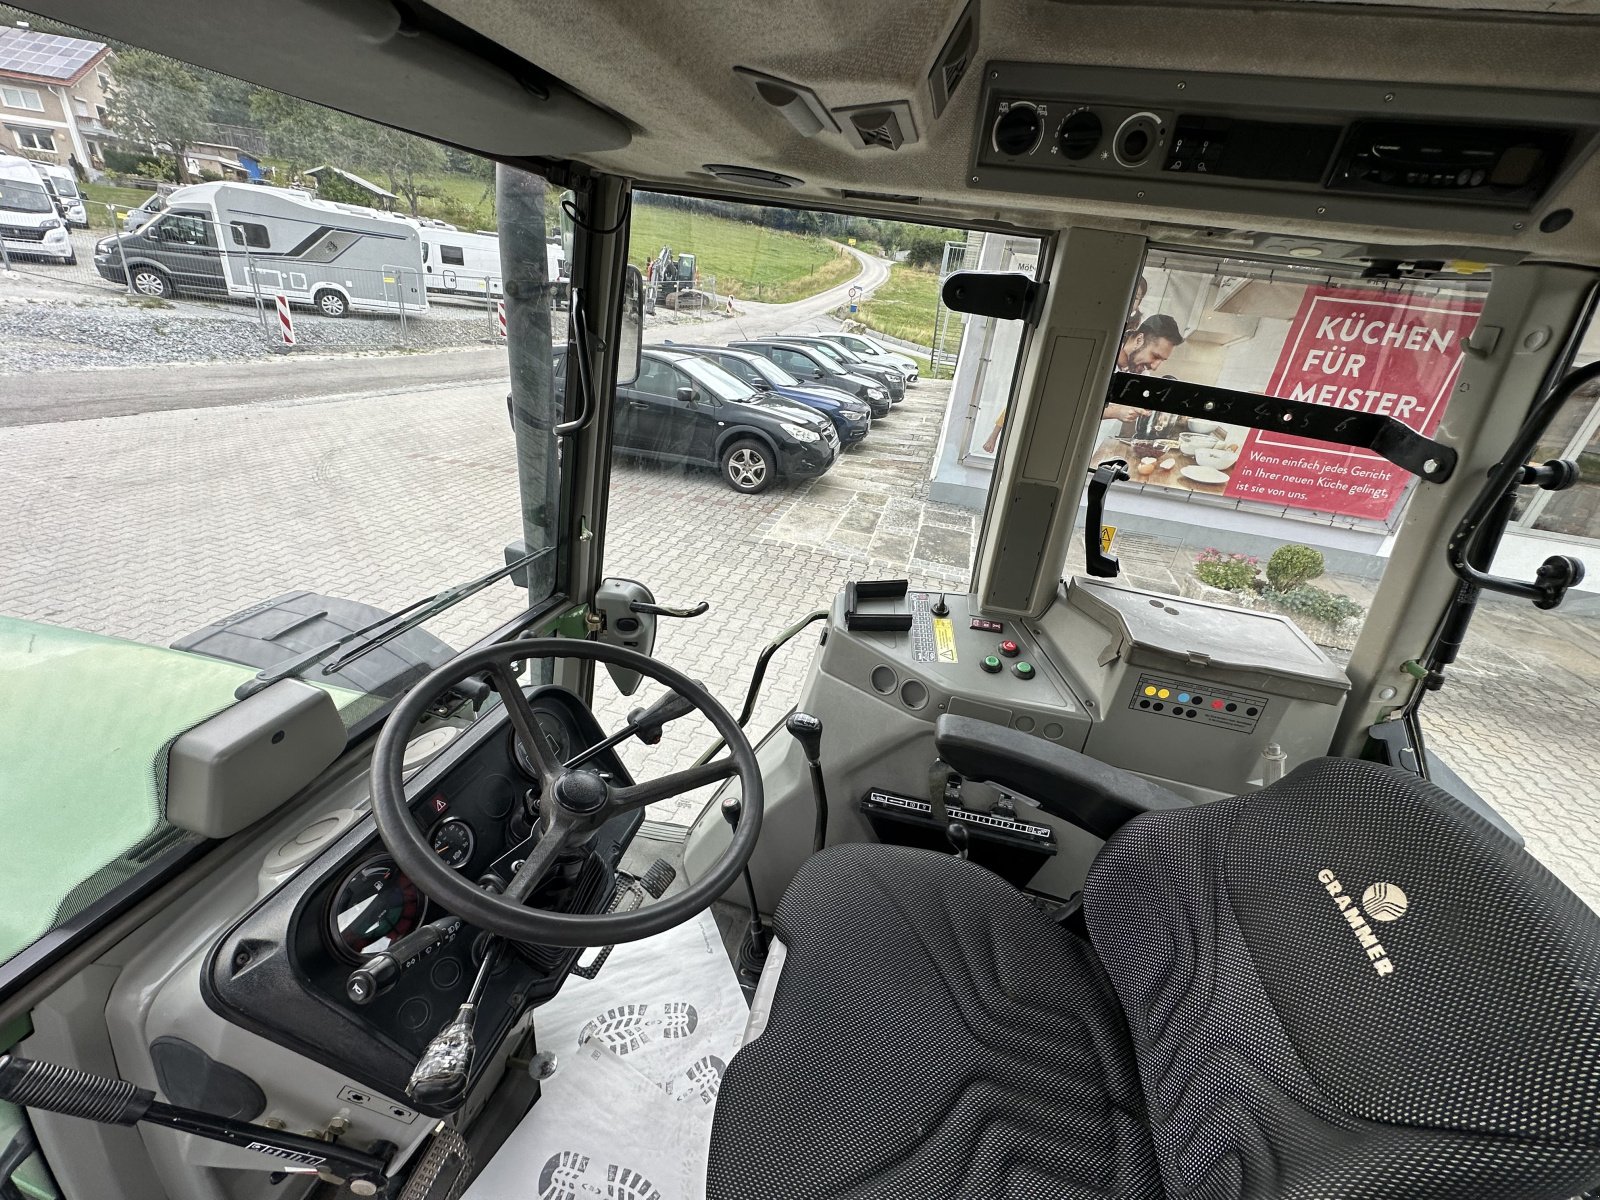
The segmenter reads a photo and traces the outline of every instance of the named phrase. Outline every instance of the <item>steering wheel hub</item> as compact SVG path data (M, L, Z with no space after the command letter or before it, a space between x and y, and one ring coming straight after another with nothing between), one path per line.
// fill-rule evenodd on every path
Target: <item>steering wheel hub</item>
M600 811L607 803L609 792L607 784L597 773L587 770L576 770L568 772L557 779L553 789L554 799L561 807L574 814L588 815Z

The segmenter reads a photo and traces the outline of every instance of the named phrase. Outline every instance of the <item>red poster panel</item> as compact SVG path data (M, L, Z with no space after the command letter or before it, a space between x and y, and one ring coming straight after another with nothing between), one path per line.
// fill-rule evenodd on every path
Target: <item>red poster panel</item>
M1265 392L1278 397L1395 417L1419 432L1430 435L1438 428L1459 370L1462 344L1470 335L1482 302L1319 287L1308 287ZM1304 438L1252 429L1245 438L1223 494L1233 498L1388 522L1402 499L1410 474L1369 451L1348 449Z

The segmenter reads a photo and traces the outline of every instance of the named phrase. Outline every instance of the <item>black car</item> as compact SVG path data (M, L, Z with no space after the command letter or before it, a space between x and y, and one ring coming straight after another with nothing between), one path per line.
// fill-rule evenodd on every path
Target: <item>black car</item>
M889 413L892 401L886 385L865 376L846 371L837 360L817 348L777 339L730 342L731 348L755 352L775 363L804 384L817 382L846 392L869 404L873 418L881 418Z
M832 340L809 334L785 334L775 340L814 347L833 358L847 371L865 376L882 384L889 390L891 400L896 403L901 402L906 394L906 376L895 367L882 364L872 363Z
M833 423L843 448L847 448L864 439L870 430L871 414L869 405L845 392L816 383L805 385L769 359L755 352L726 347L670 343L675 347L699 353L758 391L770 392L827 416Z
M769 393L759 392L699 354L667 348L645 348L638 379L615 390L613 444L622 453L659 460L717 467L727 485L742 493L759 493L779 477L812 477L828 471L840 453L840 443L831 421L821 414ZM556 384L565 386L565 347L555 350Z

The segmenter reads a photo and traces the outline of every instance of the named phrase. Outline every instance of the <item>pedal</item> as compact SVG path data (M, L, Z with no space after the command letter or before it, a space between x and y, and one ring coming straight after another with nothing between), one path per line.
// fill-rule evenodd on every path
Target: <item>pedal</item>
M630 878L625 888L621 889L607 910L608 914L630 912L640 908L647 894L650 899L659 899L676 878L676 870L664 860L658 859L641 878ZM592 980L597 976L615 947L606 945L589 964L574 964L570 974Z

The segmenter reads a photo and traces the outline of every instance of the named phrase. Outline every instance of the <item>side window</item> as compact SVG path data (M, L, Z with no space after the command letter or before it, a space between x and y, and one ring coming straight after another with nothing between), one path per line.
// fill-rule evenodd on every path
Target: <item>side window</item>
M716 361L725 370L732 374L737 378L756 387L763 387L763 382L754 368L742 360L734 358L719 356Z
M211 247L216 245L210 226L210 220L198 212L174 210L162 219L159 229L160 240L186 245Z
M464 265L464 252L461 247L440 245L440 262L446 265Z
M635 390L648 394L668 398L675 397L678 387L683 386L684 381L680 373L670 365L654 359L646 358L643 363L638 380L634 386Z
M809 358L791 350L779 349L774 352L772 361L802 379L815 378L818 369L815 363Z
M258 249L266 249L269 245L269 236L266 227L258 223L235 221L230 224L231 239L234 245Z

